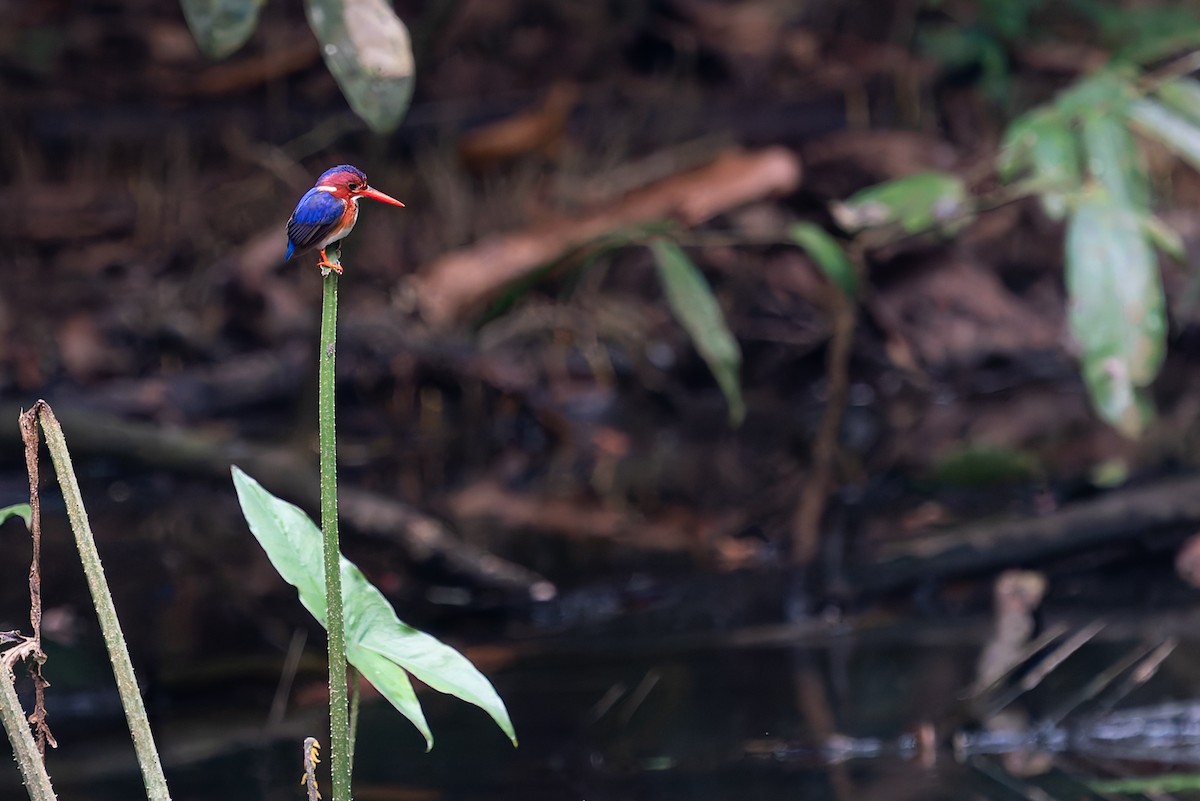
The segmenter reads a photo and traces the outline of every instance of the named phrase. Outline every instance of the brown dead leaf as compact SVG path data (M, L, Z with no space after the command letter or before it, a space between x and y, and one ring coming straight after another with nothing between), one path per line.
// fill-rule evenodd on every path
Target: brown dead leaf
M519 231L487 237L475 245L441 256L411 281L419 308L426 321L435 327L445 327L466 315L514 281L567 252L612 231L671 216L691 226L756 199L789 193L799 185L801 173L800 161L793 152L780 146L754 151L730 149L706 165L676 175L629 194L623 199L587 215L551 220Z
M908 342L926 367L963 367L976 365L990 355L1008 355L1056 349L1061 345L1061 320L1044 318L1025 305L1005 287L994 274L981 265L960 257L950 256L913 270L898 281L880 290L870 301L871 309L882 328Z
M541 497L513 492L493 482L486 481L473 484L455 493L450 499L449 504L453 517L459 520L485 518L498 521L507 529L524 529L598 537L615 537L630 524L627 516L618 510L593 506L589 508L575 499Z
M113 372L119 366L120 356L107 340L93 313L82 311L69 316L59 327L56 333L56 341L62 365L71 378L80 383L86 383L101 375Z
M565 81L558 81L552 85L545 99L538 108L512 116L467 132L459 139L458 152L461 160L471 171L482 172L529 154L541 154L555 159L562 150L566 135L566 123L580 96L579 85Z

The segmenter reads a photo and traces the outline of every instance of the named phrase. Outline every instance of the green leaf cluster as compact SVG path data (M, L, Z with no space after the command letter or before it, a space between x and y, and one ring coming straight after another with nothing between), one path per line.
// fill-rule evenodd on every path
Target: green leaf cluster
M1183 248L1178 236L1151 213L1151 190L1134 132L1158 141L1194 165L1200 166L1200 84L1190 79L1173 80L1147 95L1139 88L1134 72L1116 67L1090 76L1064 92L1052 103L1029 112L1009 125L998 161L999 174L1008 181L1023 177L1027 187L1036 192L1048 216L1067 222L1066 267L1070 329L1079 346L1082 371L1094 406L1104 419L1131 437L1143 431L1153 412L1147 391L1163 363L1167 330L1165 300L1154 249L1180 258Z
M408 674L413 675L433 689L455 696L484 710L515 744L515 732L504 703L488 681L462 654L433 637L401 622L381 592L371 584L358 568L343 556L340 563L346 632L347 659L422 733L430 749L434 739ZM237 467L231 469L242 512L250 528L279 574L297 589L302 604L325 627L327 618L321 531L301 509L276 497Z
M943 17L933 15L917 29L917 40L921 50L950 69L973 74L984 93L998 102L1009 103L1018 92L1014 90L1019 78L1014 74L1012 52L1041 39L1060 37L1065 29L1071 32L1067 35L1111 53L1113 63L1135 66L1151 64L1200 45L1200 17L1195 4L1168 2L1119 3L1112 0L1066 0L1057 3L1046 0L977 0ZM941 0L934 0L930 5L942 5Z

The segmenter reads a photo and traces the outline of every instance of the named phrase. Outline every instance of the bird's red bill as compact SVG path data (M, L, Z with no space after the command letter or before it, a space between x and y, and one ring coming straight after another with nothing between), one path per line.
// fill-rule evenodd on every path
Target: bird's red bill
M396 206L403 207L403 203L396 199L369 186L364 188L358 193L363 197L369 198L381 202Z

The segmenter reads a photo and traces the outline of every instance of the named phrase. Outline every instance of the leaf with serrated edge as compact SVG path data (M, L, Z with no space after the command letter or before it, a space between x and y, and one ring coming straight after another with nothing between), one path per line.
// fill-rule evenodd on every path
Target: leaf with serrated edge
M402 667L434 689L450 694L484 709L515 744L515 734L505 706L486 678L458 651L400 621L382 593L369 582L357 567L342 555L341 566L348 660L400 711L414 723L432 747L432 737L408 678L396 674ZM297 588L302 605L324 626L326 622L322 533L301 509L272 495L253 479L236 467L231 468L236 490L248 525L283 579Z
M730 331L710 286L701 273L677 244L669 240L659 238L650 243L667 300L674 316L688 334L697 350L708 366L727 400L731 424L737 426L744 420L745 408L740 387L741 351L736 339Z

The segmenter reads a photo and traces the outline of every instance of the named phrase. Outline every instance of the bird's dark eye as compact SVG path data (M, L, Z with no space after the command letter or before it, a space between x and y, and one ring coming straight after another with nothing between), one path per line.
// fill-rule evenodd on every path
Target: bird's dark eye
M347 189L351 191L356 191L361 188L361 184L356 182L352 182L347 184Z

